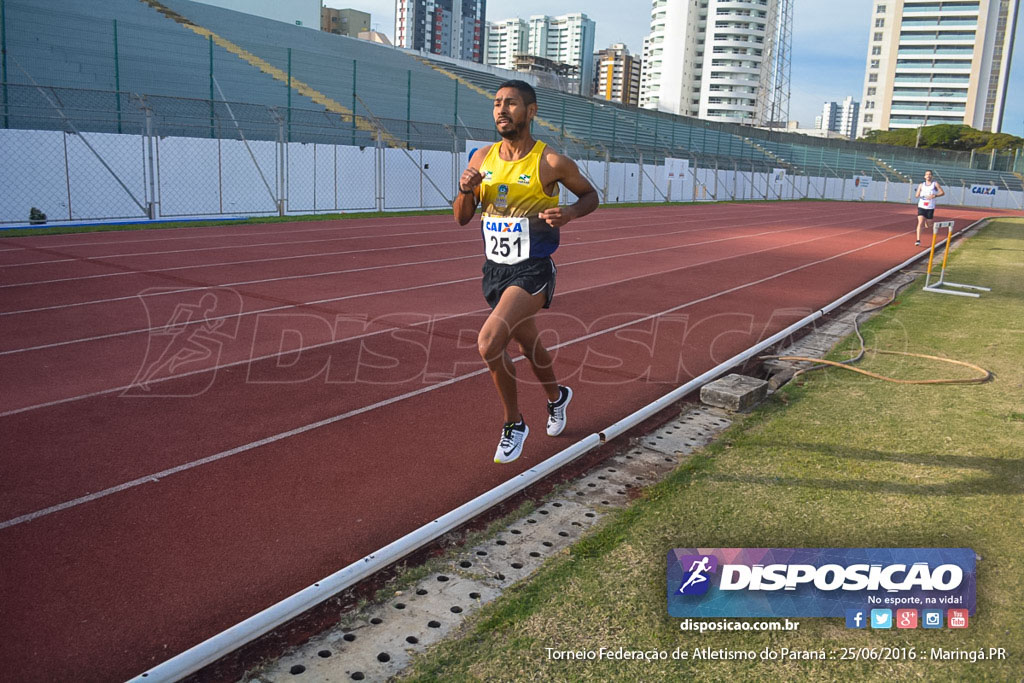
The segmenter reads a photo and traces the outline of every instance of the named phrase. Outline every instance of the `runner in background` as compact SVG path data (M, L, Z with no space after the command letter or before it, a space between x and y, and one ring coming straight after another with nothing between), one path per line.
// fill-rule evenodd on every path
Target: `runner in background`
M936 198L945 195L944 191L937 182L933 180L933 174L931 170L926 170L924 176L924 182L919 185L915 194L918 199L918 212L915 246L920 246L921 230L927 221L927 229L932 229Z

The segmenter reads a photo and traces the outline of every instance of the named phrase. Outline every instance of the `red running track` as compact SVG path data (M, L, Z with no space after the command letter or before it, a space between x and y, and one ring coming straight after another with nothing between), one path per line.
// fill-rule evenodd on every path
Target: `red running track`
M338 570L609 424L913 255L914 208L900 205L802 202L604 209L563 229L555 307L540 317L560 375L577 390L567 431L557 439L544 436L544 396L527 369L520 369L522 411L533 428L522 459L505 467L490 462L502 422L499 402L475 349L475 334L487 313L479 290L481 247L476 227L460 228L444 216L50 236L0 240L0 426L5 451L0 462L0 668L16 680L114 680L133 676ZM992 211L942 209L961 228Z

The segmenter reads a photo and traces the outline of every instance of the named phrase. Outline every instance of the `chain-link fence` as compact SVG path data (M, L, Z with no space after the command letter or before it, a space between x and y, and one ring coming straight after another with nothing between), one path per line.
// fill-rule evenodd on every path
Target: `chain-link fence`
M5 84L2 114L7 127L0 129L0 187L0 224L24 224L35 208L48 222L384 211L444 208L450 205L471 146L499 139L494 128L378 118L358 96L356 116L317 110L90 90ZM576 160L605 203L820 198L908 201L913 185L877 167L858 173L821 163L808 170L781 159L736 157L705 144L695 152L680 144L603 144L535 123L533 134ZM1021 188L939 177L946 185L948 203L1021 209ZM570 193L563 192L563 202L575 201Z
M490 96L507 74L286 25L200 3L118 1L55 4L28 0L0 0L0 130L60 131L77 139L41 138L39 154L23 163L39 164L58 149L67 163L63 204L49 203L54 215L77 217L209 214L312 211L431 206L452 189L445 168L458 165L450 156L464 151L464 140L494 140ZM655 200L672 194L644 166L685 158L691 168L770 174L781 168L793 176L844 178L869 177L878 182L911 182L931 164L948 186L990 185L998 192L1019 190L1024 177L1024 155L901 148L841 140L824 140L778 131L667 114L569 94L538 86L539 113L533 134L582 161L633 164L635 172L620 183L611 169L605 195ZM98 134L145 136L142 169L125 170L112 162L130 152L89 150L80 158L78 146L96 136L96 146L116 143ZM117 211L89 207L106 194L81 194L83 168L98 164L125 204ZM752 182L736 191L747 196L772 196L772 187ZM181 180L191 173L204 181L199 191ZM50 198L54 175L42 184ZM188 169L193 154L204 163ZM14 180L25 186L27 179L16 173Z

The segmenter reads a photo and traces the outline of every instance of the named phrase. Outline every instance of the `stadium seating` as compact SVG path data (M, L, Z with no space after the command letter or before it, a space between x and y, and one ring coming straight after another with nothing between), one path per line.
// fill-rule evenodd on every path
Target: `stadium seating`
M141 101L129 93L142 94L159 134L231 137L236 126L250 137L272 139L283 133L290 140L368 145L377 142L428 149L459 149L459 139L494 139L491 97L504 77L479 68L186 0L107 0L85 3L74 0L5 0L8 72L6 126L29 128L66 128L61 112L82 130L110 131L139 130L145 123ZM908 149L813 138L648 111L538 87L539 115L533 134L582 158L656 162L668 156L688 158L701 166L763 171L781 167L798 174L843 177L861 174L902 183L920 177L924 168L932 168L947 185L981 182L1022 190L1021 178L1012 172L971 169L964 154Z

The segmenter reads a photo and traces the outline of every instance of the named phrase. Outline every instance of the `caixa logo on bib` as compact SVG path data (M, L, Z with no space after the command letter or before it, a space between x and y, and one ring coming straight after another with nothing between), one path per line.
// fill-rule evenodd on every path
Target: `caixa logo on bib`
M485 232L506 233L520 233L524 232L523 220L518 219L511 219L484 217L483 222Z
M843 616L846 609L879 606L964 608L973 614L975 602L975 554L970 548L715 548L711 549L674 549L669 552L666 584L669 615L683 617L818 617Z

